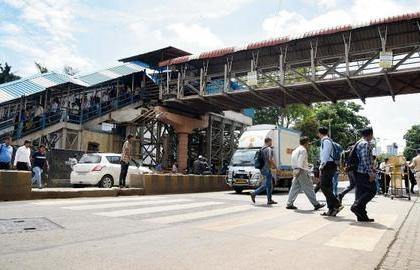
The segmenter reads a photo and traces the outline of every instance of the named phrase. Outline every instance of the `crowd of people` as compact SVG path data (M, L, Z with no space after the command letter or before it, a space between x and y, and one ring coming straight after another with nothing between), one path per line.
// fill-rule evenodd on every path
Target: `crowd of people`
M130 86L126 85L121 85L117 88L115 85L110 87L91 92L79 93L73 93L59 97L52 97L46 102L37 96L37 101L33 100L29 100L25 102L24 108L20 109L22 104L17 104L14 106L6 106L0 107L0 122L9 123L13 118L14 126L13 134L15 138L20 138L27 131L43 128L47 125L56 123L60 121L67 121L75 123L79 123L116 108L126 104L132 101L137 101L141 99L141 91L140 87L135 87L133 92Z
M44 170L48 170L49 166L48 161L46 155L46 150L47 150L45 145L40 145L36 151L32 151L31 141L25 140L23 145L17 148L16 152L13 157L14 150L11 144L12 140L10 136L6 136L3 143L0 146L0 170L9 170L14 169L24 171L32 171L32 185L40 189L44 186L42 182L42 174Z
M369 127L360 131L361 138L344 150L328 136L328 129L322 126L318 131L318 136L320 140L320 164L315 170L311 169L308 162L308 150L310 146L309 137L300 137L300 145L292 153L292 160L293 178L291 187L289 191L286 209L298 209L293 203L302 190L316 210L327 206L328 211L322 212L322 216L336 217L343 208L342 200L347 193L355 188L355 199L350 209L355 215L358 222L375 222L367 213L366 206L378 192L388 193L390 178L390 166L387 159L378 166L376 157L372 153L374 145L373 129ZM272 142L271 138L266 138L264 147L257 152L255 166L260 169L264 179L262 185L250 194L252 202L256 203L256 196L265 191L267 198L267 204L278 204L272 198L272 170L277 170L273 157ZM415 180L420 181L420 149L417 149L417 155L412 161L407 163L401 173L404 177L406 192L414 192ZM340 193L334 188L339 169L343 169L349 180L350 185ZM320 188L326 199L326 205L316 200L316 192ZM314 188L311 177L314 171L319 184ZM411 182L411 189L408 188Z

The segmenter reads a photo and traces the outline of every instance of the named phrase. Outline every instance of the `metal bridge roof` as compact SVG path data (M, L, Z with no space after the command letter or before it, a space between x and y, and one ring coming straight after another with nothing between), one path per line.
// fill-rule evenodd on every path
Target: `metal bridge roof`
M398 23L402 23L420 18L420 12L415 13L412 13L372 20L366 23L361 23L353 25L345 25L319 30L307 32L296 36L288 36L271 39L250 43L244 46L223 48L198 54L182 56L160 62L159 66L163 67L164 66L181 64L194 61L195 60L200 60L216 58L242 52L243 54L251 50L269 48L289 44L298 49L303 46L301 42L307 39L322 38L319 44L329 48L330 52L337 49L333 46L337 43L335 39L328 37L335 35L358 29L365 30L363 33L359 33L359 39L367 41L377 36L377 29L372 26L377 26L385 24ZM339 39L343 39L340 35Z
M19 98L22 96L27 96L41 92L51 87L62 85L67 83L71 83L80 86L86 86L88 85L84 82L66 75L53 72L46 72L48 73L38 74L25 78L6 83L0 85L0 103L6 102L15 99Z
M144 71L147 67L143 63L136 61L128 62L121 65L106 69L89 74L77 77L81 80L90 86L92 86L108 81L112 80L139 72Z

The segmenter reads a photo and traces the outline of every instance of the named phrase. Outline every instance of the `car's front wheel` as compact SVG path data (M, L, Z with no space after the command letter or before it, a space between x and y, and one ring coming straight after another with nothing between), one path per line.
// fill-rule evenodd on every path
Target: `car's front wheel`
M99 187L106 188L111 188L113 185L114 181L112 176L110 175L105 175L105 177L104 175L99 183Z

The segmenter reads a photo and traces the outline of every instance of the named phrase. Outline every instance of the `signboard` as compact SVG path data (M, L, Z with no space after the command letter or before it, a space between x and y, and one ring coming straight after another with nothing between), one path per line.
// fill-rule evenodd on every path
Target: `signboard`
M380 52L379 62L379 66L384 69L387 69L392 67L393 59L393 55L392 51L384 51Z
M112 132L112 129L115 128L115 124L109 123L107 123L103 122L102 125L102 131L111 132Z
M250 71L252 72L248 72L247 77L247 84L250 86L257 86L258 82L257 73L256 71Z

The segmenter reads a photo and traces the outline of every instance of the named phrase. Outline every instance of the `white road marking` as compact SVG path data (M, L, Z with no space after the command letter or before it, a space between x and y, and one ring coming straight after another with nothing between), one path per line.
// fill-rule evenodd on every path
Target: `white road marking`
M261 222L268 220L277 218L285 214L286 212L271 211L272 209L267 210L263 209L259 209L258 212L253 212L252 214L248 214L238 217L225 219L220 221L213 222L204 224L200 224L194 227L206 230L219 231L225 231L237 228L241 226L245 226ZM251 207L254 208L256 207Z
M133 201L155 200L157 200L164 198L162 197L154 197L156 196L151 197L147 196L133 196L131 197L127 197L123 198L119 197L105 198L100 199L98 198L76 199L56 200L51 200L39 202L33 202L29 204L44 206L57 205L85 204L103 202L112 202Z
M181 210L189 209L193 208L210 206L224 204L221 202L196 202L198 203L182 204L178 204L166 206L150 207L146 208L130 209L120 210L116 211L102 212L95 213L95 215L105 216L112 217L118 217L134 215L154 213L164 212L168 211Z
M144 220L153 223L168 224L187 221L203 218L205 218L217 216L245 211L250 209L250 207L248 206L232 206L234 207L229 207L227 208L210 210L197 212L183 214L168 216L148 219Z
M103 209L134 206L149 205L151 205L163 204L170 203L189 202L193 201L189 199L171 199L169 200L156 200L146 201L128 202L124 202L108 203L104 204L84 205L62 207L62 209L79 210Z
M376 245L382 237L386 230L392 226L395 222L398 216L394 215L382 215L375 217L375 223L359 223L356 225L350 225L350 227L326 243L325 245L336 247L345 248L368 251L373 251Z
M332 222L328 220L318 216L314 217L308 217L303 220L299 220L279 227L275 229L264 232L259 236L265 237L286 240L298 240L311 233L325 226Z

